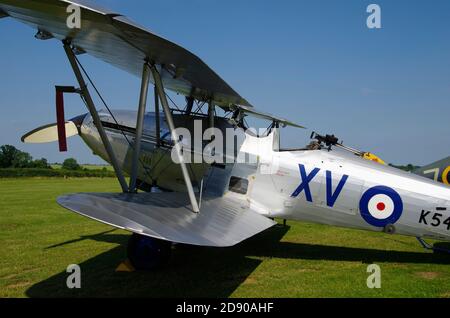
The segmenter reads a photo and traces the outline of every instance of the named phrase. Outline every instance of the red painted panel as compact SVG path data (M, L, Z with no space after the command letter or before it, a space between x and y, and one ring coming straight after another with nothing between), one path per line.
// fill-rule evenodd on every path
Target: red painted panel
M56 93L56 110L57 120L58 136L59 148L60 152L67 152L67 142L65 126L64 102L63 92L57 90Z

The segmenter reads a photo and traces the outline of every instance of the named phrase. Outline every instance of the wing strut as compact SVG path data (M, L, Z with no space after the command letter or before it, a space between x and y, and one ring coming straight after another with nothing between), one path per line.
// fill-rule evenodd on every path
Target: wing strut
M67 41L63 41L64 45L64 49L80 86L81 93L85 100L86 104L101 138L102 142L109 157L118 179L124 193L128 192L129 188L118 162L113 149L106 134L95 106L86 84L76 60L75 55Z
M182 150L179 138L176 131L172 115L167 99L162 81L159 73L155 65L151 63L150 67L154 80L155 86L161 102L162 106L171 134L178 159L179 160L183 175L185 181L193 211L196 213L200 212L198 203L195 195L190 177L182 154Z
M186 114L189 115L193 112L192 111L194 105L194 101L195 101L194 97L191 96L186 98L187 103L186 110Z
M134 143L134 151L132 161L132 168L131 172L130 181L129 191L133 192L137 191L136 184L137 180L139 159L141 148L141 142L143 133L144 119L147 101L149 84L150 76L150 70L147 62L145 62L143 66L143 70L141 88L139 106L136 127L136 135Z
M208 105L208 112L209 124L209 128L214 128L215 124L215 106L213 101L211 100Z
M154 86L154 90L155 108L155 122L156 138L157 144L156 142L157 147L160 147L161 143L161 137L160 118L160 114L159 99L157 90L156 86Z

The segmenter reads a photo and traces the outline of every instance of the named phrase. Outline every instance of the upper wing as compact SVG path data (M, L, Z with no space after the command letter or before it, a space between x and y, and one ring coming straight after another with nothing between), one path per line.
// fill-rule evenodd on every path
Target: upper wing
M94 5L87 1L45 0L0 0L0 17L2 12L35 28L49 33L59 40L71 39L74 46L104 61L136 75L141 77L144 60L148 58L158 65L164 84L166 88L186 96L192 96L199 100L206 101L213 100L215 104L224 107L228 107L233 104L252 106L237 93L198 57L178 45L142 28L121 15ZM67 7L71 4L77 4L81 9L81 29L70 29L67 25L68 14Z
M245 206L240 202L232 200L226 197L210 198L205 198L202 202L201 212L197 214L191 211L188 197L183 193L157 193L123 194L104 193L102 194L74 194L58 198L58 203L68 209L85 216L107 224L139 234L178 243L203 246L224 247L232 246L261 232L271 227L276 223Z
M305 129L305 127L295 123L289 120L275 116L272 115L264 112L259 111L252 107L243 106L239 105L234 106L237 108L241 111L246 114L248 114L261 119L274 121L286 126L288 126Z

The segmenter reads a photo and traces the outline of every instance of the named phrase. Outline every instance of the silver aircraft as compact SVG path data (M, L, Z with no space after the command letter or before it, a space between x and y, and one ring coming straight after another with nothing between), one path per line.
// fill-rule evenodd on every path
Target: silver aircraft
M110 163L114 168L124 193L89 193L71 194L58 198L58 203L73 212L133 233L128 246L129 258L137 268L154 268L167 263L172 243L219 247L233 246L275 225L274 218L303 221L371 231L450 241L450 188L446 185L366 159L340 144L336 137L315 135L311 144L301 149L281 149L280 144L280 130L286 126L302 127L287 120L258 111L230 87L200 59L185 49L138 26L121 15L82 1L62 1L0 0L0 16L14 18L37 29L36 39L60 39L80 88L57 87L57 124L41 127L24 136L22 141L35 143L59 141L61 151L66 149L66 137L79 135L94 153ZM142 78L138 111L97 111L86 82L87 75L77 56L85 52ZM79 93L90 112L69 121L64 120L63 97L65 93ZM257 133L245 124L246 115L268 120L271 124L265 133ZM165 89L186 96L186 107L180 111L170 106ZM66 21L74 5L81 11L80 29L69 29ZM154 112L146 112L147 94L150 83L155 84ZM130 175L130 182L123 176Z

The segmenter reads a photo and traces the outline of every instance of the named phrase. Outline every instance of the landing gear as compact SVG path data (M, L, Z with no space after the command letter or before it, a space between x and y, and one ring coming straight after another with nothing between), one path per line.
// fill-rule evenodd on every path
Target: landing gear
M425 249L433 251L436 254L444 254L449 255L450 253L450 244L448 243L436 243L433 245L430 244L426 242L421 238L417 238L419 242Z
M152 270L159 269L167 265L171 255L171 249L172 243L170 242L157 239L133 233L129 240L127 249L128 257L132 265L138 270Z

